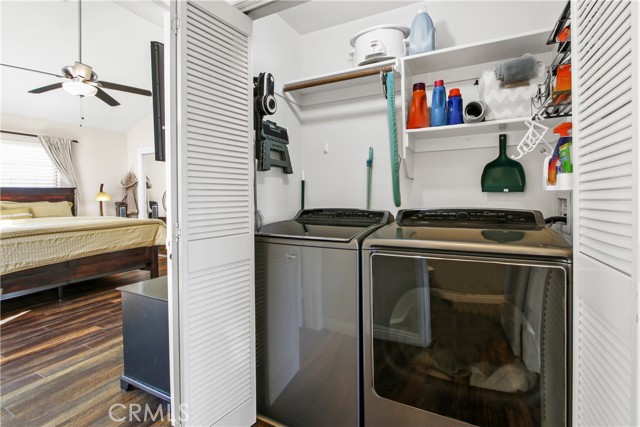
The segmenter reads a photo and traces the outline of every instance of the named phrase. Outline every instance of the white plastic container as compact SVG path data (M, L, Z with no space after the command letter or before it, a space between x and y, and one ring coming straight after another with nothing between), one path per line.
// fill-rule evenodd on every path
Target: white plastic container
M412 21L409 40L409 48L408 55L414 55L432 51L436 49L435 36L435 30L432 19L427 13L425 8L420 8Z
M382 25L363 30L355 35L350 42L354 49L352 53L354 57L354 66L358 66L405 56L407 51L408 37L410 30L408 27L392 25Z

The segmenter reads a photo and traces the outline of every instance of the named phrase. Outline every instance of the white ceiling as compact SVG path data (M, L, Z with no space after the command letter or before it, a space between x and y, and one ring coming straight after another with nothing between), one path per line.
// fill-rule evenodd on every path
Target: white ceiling
M83 0L82 5L82 61L93 68L101 80L151 90L150 52L149 41L163 41L162 16L168 5L165 0L124 1L105 1ZM7 64L61 75L61 68L78 60L78 2L73 0L21 1L0 0L0 63ZM126 132L152 113L152 99L148 97L111 90L106 91L122 105L113 108L94 97L80 99L60 89L40 94L29 94L28 90L63 81L56 77L0 66L0 112L64 123L79 125L84 115L83 126L122 132ZM278 13L296 31L302 35L410 4L416 1L373 1L369 0L349 1L326 0L300 1L284 0L273 12L287 6L296 5Z
M416 3L418 0L407 1L395 0L389 0L385 1L379 0L352 0L348 1L336 0L313 0L279 12L279 16L289 24L297 33L301 35L332 27L359 19Z
M118 3L110 1L82 1L83 42L82 51L82 62L91 66L101 80L151 90L150 40L163 41L163 28ZM55 74L61 74L61 68L79 59L78 46L78 10L76 1L0 1L0 26L0 62ZM79 125L82 107L84 118L83 126L126 132L152 112L152 98L113 90L105 90L122 105L113 108L94 97L83 98L82 105L80 99L60 89L40 94L29 94L28 90L62 81L57 77L4 67L0 67L1 111L5 113Z

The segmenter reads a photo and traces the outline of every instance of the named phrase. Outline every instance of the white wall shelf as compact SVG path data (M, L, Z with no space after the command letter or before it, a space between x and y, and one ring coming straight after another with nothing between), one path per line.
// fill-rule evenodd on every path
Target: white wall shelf
M446 85L447 81L477 78L479 70L486 69L499 62L518 57L524 54L543 55L551 53L555 47L546 45L550 29L544 29L455 47L436 50L418 55L401 58L399 65L401 76L401 90L402 112L399 119L402 132L402 155L405 173L409 178L413 178L413 153L423 152L478 148L483 148L488 145L472 138L476 135L525 131L526 127L524 123L527 117L500 120L471 124L466 124L409 130L405 128L411 101L413 80L420 75L423 82L426 76L444 80ZM513 145L519 142L514 139L511 143Z
M503 133L523 131L527 130L525 123L530 117L488 121L477 123L463 124L406 130L406 134L408 139L408 148L414 152L422 152L445 151L462 149L495 147L495 143L490 144L470 142L466 137L496 133ZM564 120L560 119L549 119L541 122L546 126L551 127ZM508 140L508 145L517 145L519 140ZM547 139L553 139L553 137L547 132Z
M404 72L409 76L449 70L476 64L501 61L521 56L526 53L537 54L548 53L556 47L546 45L550 29L543 29L507 37L493 39L449 48L441 49L421 54L402 58L404 65Z
M414 77L437 74L446 81L477 76L478 67L488 67L493 64L529 53L536 55L550 54L556 46L545 45L551 29L542 29L512 36L493 39L401 58L338 71L285 83L280 90L301 107L355 98L382 94L379 74L375 74L348 80L341 80L344 76L395 64L395 69L401 74L400 95L403 110L399 116L402 144L401 154L406 175L413 179L413 153L417 152L480 148L487 145L477 145L473 139L473 135L521 131L526 130L524 122L528 117L469 124L412 130L406 130L405 126L412 93L411 89ZM322 83L312 87L298 87L318 83Z

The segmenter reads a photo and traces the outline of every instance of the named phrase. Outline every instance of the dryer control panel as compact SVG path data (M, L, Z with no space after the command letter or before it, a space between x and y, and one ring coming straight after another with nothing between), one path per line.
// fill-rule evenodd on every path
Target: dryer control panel
M402 226L453 227L466 228L486 228L490 227L527 229L531 229L545 226L544 218L539 211L488 209L461 209L457 208L449 209L432 209L402 210L398 212L397 221Z

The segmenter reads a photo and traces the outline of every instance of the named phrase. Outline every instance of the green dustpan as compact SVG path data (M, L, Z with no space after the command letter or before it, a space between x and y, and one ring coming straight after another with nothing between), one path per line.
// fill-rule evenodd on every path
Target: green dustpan
M482 175L481 182L482 192L523 192L525 188L526 180L524 169L520 163L507 157L506 151L507 139L506 134L500 134L499 139L499 156L494 160L485 166Z

